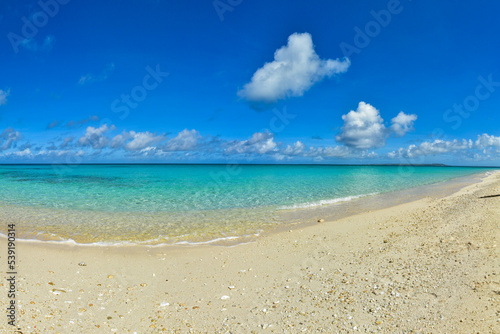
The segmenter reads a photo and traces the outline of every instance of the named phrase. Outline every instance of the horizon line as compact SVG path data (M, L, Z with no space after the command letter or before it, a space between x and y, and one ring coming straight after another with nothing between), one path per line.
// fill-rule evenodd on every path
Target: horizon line
M378 166L382 167L387 166L402 166L425 167L457 167L480 168L500 168L500 166L467 165L451 165L439 163L421 164L387 164L383 163L377 164L331 164L309 163L240 163L236 162L232 163L155 163L151 162L147 163L118 162L72 163L41 163L36 162L32 163L0 163L0 166L10 166L14 165L23 166L37 166L35 165L44 166L68 166L91 165L145 165L143 166L152 165L215 165L236 165L259 166Z

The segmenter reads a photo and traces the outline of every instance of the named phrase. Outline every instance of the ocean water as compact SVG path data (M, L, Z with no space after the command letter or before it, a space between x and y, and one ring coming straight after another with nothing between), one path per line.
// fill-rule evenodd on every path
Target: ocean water
M1 165L0 169L0 222L15 222L20 238L105 244L172 244L208 242L249 238L287 223L281 213L318 207L333 206L361 198L444 181L459 177L492 171L486 168L441 167L284 165Z

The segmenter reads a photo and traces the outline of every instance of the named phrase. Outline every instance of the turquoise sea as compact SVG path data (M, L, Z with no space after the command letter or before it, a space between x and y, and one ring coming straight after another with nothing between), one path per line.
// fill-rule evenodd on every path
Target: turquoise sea
M492 171L487 168L391 166L265 165L1 165L0 170L0 220L4 223L15 222L20 238L106 244L170 244L208 242L252 237L286 223L283 214L307 209L314 214L311 208L334 206L361 198L444 181L459 177Z

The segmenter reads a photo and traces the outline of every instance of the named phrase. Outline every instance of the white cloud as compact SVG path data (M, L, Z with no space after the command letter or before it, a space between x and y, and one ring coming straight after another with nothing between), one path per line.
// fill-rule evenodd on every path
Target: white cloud
M315 51L310 33L295 33L289 36L287 45L282 47L275 52L274 57L274 61L267 63L255 72L250 82L244 85L244 88L238 92L239 96L253 102L258 102L271 103L290 96L302 96L312 85L326 77L329 77L335 74L346 72L350 65L350 62L348 58L332 60L333 59L321 60Z
M217 137L202 137L198 131L185 129L167 142L164 134L159 135L147 131L143 132L125 131L113 137L109 135L109 131L116 130L114 126L87 127L85 134L78 139L76 144L73 137L57 137L53 140L34 147L29 142L17 143L23 138L19 132L9 128L0 133L0 152L2 159L7 157L46 160L61 158L76 158L85 155L91 159L96 157L100 158L111 153L133 158L154 158L185 159L199 158L203 160L216 159L225 159L229 156L239 156L236 158L288 160L305 161L318 161L350 158L357 159L373 159L379 157L378 153L363 147L367 137L370 144L380 135L384 141L389 132L384 126L378 110L368 104L361 102L357 110L344 115L345 124L342 130L343 140L350 140L356 145L319 146L308 146L302 141L287 143L277 142L274 134L268 131L257 132L245 140L227 140ZM487 134L477 135L477 140L465 139L446 140L438 139L404 147L383 155L382 158L402 158L411 159L426 156L454 154L463 159L475 160L496 159L500 158L500 137ZM103 152L104 148L118 149L122 152L108 150ZM363 135L361 136L346 136L351 133ZM83 151L77 145L89 147ZM60 143L57 147L54 143Z
M437 139L431 142L424 142L419 145L411 145L406 148L399 148L398 150L388 153L388 158L416 158L422 156L446 154L446 153L462 151L474 148L472 140L468 140L464 139L460 140L447 141L439 139Z
M144 132L140 132L130 131L130 135L132 140L126 144L125 144L124 148L129 151L136 151L141 150L151 145L160 142L166 138L162 135L158 135L148 132L149 131Z
M336 136L336 141L342 143L351 148L359 149L363 150L385 146L387 136L392 132L400 138L410 131L414 130L413 126L418 116L414 114L406 114L402 111L395 117L391 121L392 124L389 130L387 129L378 109L369 104L364 102L360 102L356 111L351 110L348 114L342 116L344 124L339 135Z
M413 114L405 114L402 110L396 117L391 120L392 126L391 124L391 129L396 135L400 137L404 136L407 132L412 131L414 130L413 125L414 123L417 119L417 115Z
M299 141L296 141L292 146L288 145L287 146L282 152L283 155L295 156L299 155L303 153L305 149L305 144Z
M157 147L149 146L139 151L139 154L143 156L150 157L161 157L166 155L166 153L161 150L160 151Z
M110 147L115 149L120 148L124 145L126 141L130 139L132 136L129 132L123 131L122 134L117 135L113 138L111 142Z
M80 139L79 137L78 143L82 146L90 146L95 149L101 149L105 147L109 144L110 140L104 134L111 130L115 130L114 124L110 126L112 127L108 127L107 124L102 124L99 128L95 128L91 126L87 127L85 134Z
M378 154L375 152L374 151L370 152L367 151L362 153L361 157L366 158L374 158L378 157Z
M330 147L310 147L308 151L303 155L308 157L325 158L333 158L331 157L342 158L347 157L351 154L351 150L348 147L344 146L337 146L333 147L329 146Z
M360 102L356 111L351 110L348 114L342 116L344 123L340 134L336 136L336 141L344 144L349 147L359 149L367 149L384 146L387 135L387 131L378 110L371 105L364 102Z
M0 157L5 158L12 158L12 157L20 159L33 159L38 158L43 160L50 161L50 159L57 159L63 157L82 157L85 153L81 150L77 151L65 150L53 150L45 151L47 150L33 151L29 148L25 148L25 149L17 151L5 153L6 154L0 154Z
M30 149L29 148L25 148L27 149L21 151L15 152L13 153L16 155L20 157L32 157L32 153Z
M277 151L277 144L274 140L274 134L267 132L260 132L254 133L250 139L241 141L239 140L232 141L228 143L228 147L224 151L225 154L245 154L252 153L265 154Z
M307 157L320 158L330 158L334 157L339 158L343 158L348 156L351 154L351 150L345 146L340 146L330 147L332 146L324 147L309 147L307 150L305 145L302 142L298 141L292 145L288 145L283 149L280 152L281 155L290 157L293 156Z
M0 153L0 157L3 158L10 158L14 157L15 158L30 159L34 157L34 156L30 149L28 148L14 152Z
M484 134L478 136L477 140L475 142L475 147L478 149L484 149L490 147L492 147L500 149L500 137L496 137L492 135Z
M160 148L164 151L186 151L195 149L198 145L199 139L201 139L201 136L199 132L193 129L191 130L184 129L183 131L179 132L177 136L167 141L165 145Z
M0 88L0 106L6 104L7 102L7 98L10 94L10 90L1 90Z

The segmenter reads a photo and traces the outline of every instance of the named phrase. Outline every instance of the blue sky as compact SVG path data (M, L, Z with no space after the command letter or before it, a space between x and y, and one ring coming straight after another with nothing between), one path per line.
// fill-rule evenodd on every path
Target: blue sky
M91 162L204 162L295 163L444 163L456 165L500 165L500 133L498 115L500 104L499 21L500 3L484 0L480 6L471 1L443 2L416 0L355 2L335 1L270 1L227 0L205 1L165 0L119 1L43 0L39 1L5 0L0 3L0 162L55 162L68 163Z

